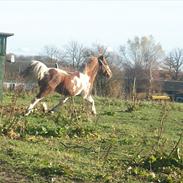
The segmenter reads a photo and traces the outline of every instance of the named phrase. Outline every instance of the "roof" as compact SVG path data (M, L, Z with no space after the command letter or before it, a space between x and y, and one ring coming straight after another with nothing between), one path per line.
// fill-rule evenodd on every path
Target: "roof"
M2 36L7 37L15 35L12 33L8 33L0 32L0 36Z

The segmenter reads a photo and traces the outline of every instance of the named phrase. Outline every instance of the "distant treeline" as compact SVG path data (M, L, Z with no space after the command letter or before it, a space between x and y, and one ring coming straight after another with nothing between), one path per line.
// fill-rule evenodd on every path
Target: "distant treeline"
M81 70L87 61L88 57L93 55L96 56L103 53L107 59L113 72L113 76L111 80L107 80L101 76L98 76L93 91L93 93L97 95L129 98L140 93L147 97L155 93L169 92L163 81L172 81L168 84L176 90L174 92L183 93L181 86L183 79L182 69L183 63L183 49L177 48L166 54L159 42L157 44L152 36L145 36L140 38L136 37L133 39L129 39L127 43L124 45L119 46L119 51L117 52L112 51L111 49L99 44L96 44L89 48L82 45L74 41L68 43L68 45L61 49L53 46L45 46L42 53L40 55L32 56L27 56L15 55L15 62L13 63L6 62L5 67L5 81L16 81L20 80L19 73L22 70L29 64L31 60L39 60L45 63L49 67L55 67L55 64L58 64L59 68L70 70ZM175 88L175 85L170 83L177 83Z

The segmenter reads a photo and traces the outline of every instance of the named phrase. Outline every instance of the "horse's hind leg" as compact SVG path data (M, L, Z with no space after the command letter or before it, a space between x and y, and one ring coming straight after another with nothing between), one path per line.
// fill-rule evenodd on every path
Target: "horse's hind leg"
M49 112L54 113L54 112L58 112L60 106L61 107L64 103L65 105L66 101L70 98L68 97L65 98L60 100L60 102L52 108Z
M27 110L27 113L24 115L28 116L32 111L36 104L40 101L47 95L52 91L52 88L48 86L47 87L41 88L40 87L40 92L39 93L32 101Z
M45 112L45 114L48 110L48 108L46 102L41 102L43 108L43 112Z

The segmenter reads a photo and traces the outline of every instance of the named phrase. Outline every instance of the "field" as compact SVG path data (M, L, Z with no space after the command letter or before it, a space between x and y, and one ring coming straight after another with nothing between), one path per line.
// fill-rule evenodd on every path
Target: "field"
M59 113L51 114L43 114L41 104L30 116L26 117L23 114L33 95L7 93L4 97L4 101L0 106L0 182L12 183L31 182L35 183L46 182L88 182L128 182L132 183L151 182L179 182L183 182L183 145L182 141L183 125L183 104L157 102L155 103L145 101L136 103L109 98L95 97L96 106L98 114L95 118L90 112L90 106L79 97L70 100L67 104L63 106ZM60 99L57 94L46 99L50 107Z

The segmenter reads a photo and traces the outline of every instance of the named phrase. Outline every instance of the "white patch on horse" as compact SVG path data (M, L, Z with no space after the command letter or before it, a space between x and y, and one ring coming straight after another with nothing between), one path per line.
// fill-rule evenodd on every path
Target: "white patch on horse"
M80 73L79 72L79 76L80 77L76 76L70 81L74 84L73 89L73 90L75 93L76 91L75 96L80 94L83 90L87 89L89 85L89 77L87 75Z
M83 97L85 98L89 93L91 85L89 81L89 76L85 74L80 73L80 77L82 81L83 85Z
M88 75L80 73L80 78L83 84L84 88L88 88L87 87L89 83L89 79Z
M79 79L76 75L71 81L73 84L73 91L75 94L76 95L80 94L83 89L82 81L80 79L80 77Z

